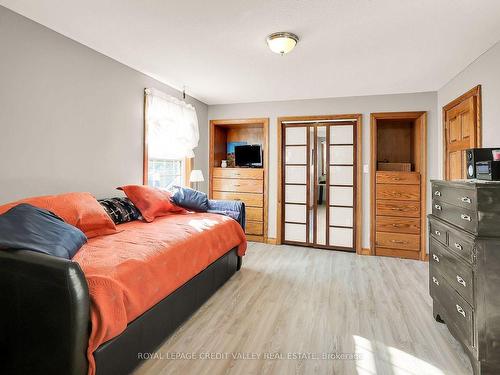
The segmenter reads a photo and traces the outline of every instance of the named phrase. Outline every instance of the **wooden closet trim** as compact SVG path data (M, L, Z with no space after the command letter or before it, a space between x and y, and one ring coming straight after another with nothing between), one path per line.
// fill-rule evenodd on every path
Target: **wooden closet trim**
M282 219L283 193L282 178L283 180L282 139L282 126L283 122L292 121L310 121L333 120L356 120L356 140L355 163L357 170L355 177L357 184L355 203L355 217L356 223L354 227L355 231L355 248L357 254L362 254L362 249L361 245L362 237L362 114L341 114L339 115L326 115L304 116L286 116L277 118L277 139L278 161L277 201L276 224L276 244L282 244Z
M209 142L209 196L213 197L213 188L212 183L214 163L214 131L216 126L232 126L251 127L257 125L263 129L263 162L264 168L263 215L263 236L247 235L247 239L250 241L267 242L274 243L274 239L268 239L268 206L269 196L268 192L269 180L269 118L247 118L245 119L215 119L209 121L210 127Z
M370 140L371 144L370 153L370 243L370 255L375 255L375 246L376 228L375 224L376 210L376 191L377 149L377 137L376 128L378 120L391 119L409 119L421 122L420 132L420 136L422 140L421 157L421 169L420 173L421 177L420 189L421 199L421 205L420 209L421 215L420 260L426 260L427 248L426 236L427 234L427 219L426 215L427 207L427 112L423 111L413 111L411 112L393 112L371 113L370 118Z

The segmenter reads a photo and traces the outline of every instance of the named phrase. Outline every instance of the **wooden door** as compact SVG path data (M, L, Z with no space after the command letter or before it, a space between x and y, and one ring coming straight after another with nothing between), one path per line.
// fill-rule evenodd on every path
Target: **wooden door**
M481 147L480 130L480 88L479 86L455 100L443 108L444 131L445 169L445 176L446 180L462 179L466 178L465 150L471 148Z

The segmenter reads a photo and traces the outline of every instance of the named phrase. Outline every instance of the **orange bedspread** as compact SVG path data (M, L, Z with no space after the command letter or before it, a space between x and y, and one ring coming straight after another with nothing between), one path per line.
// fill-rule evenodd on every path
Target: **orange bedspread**
M79 263L86 277L90 292L92 329L88 345L89 374L95 374L95 365L93 353L100 345L124 331L129 323L175 290L231 249L238 246L238 255L244 255L246 248L246 239L243 231L237 222L225 216L203 213L187 213L185 214L174 214L156 219L152 224L139 221L123 224L117 227L121 232L111 235L93 238L77 253L73 260Z

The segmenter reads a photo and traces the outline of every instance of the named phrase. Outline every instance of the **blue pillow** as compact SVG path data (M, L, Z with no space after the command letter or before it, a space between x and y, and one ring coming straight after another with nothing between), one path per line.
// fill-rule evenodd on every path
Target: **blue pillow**
M205 212L209 209L208 202L209 202L207 194L199 191L188 188L182 187L175 187L174 189L176 190L171 199L174 204L181 207L185 208L189 210L200 212Z
M28 204L19 204L6 212L0 216L0 249L18 249L29 250L68 259L71 259L76 253L87 241L87 237L79 229L64 222L61 218L49 211L32 206Z

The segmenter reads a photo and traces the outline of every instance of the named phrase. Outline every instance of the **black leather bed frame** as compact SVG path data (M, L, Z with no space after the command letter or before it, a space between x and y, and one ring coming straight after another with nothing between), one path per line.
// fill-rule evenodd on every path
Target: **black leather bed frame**
M86 352L90 327L90 303L87 283L78 263L33 252L21 251L0 251L0 374L86 375L88 367ZM241 258L237 254L237 249L232 249L204 270L128 325L122 334L100 346L94 353L97 375L117 375L130 373L141 361L141 354L153 351L241 267Z

